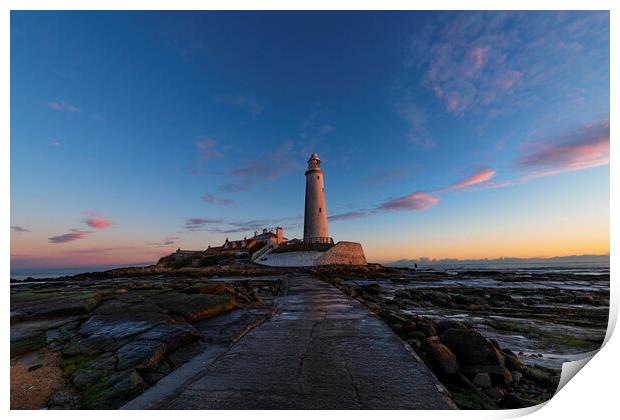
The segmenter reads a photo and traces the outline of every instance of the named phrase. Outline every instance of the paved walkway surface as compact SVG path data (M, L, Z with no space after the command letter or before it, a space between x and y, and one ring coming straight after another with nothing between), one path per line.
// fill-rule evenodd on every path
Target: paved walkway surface
M197 358L195 363L190 362L181 368L175 380L175 372L124 408L207 409L446 409L455 408L436 378L411 350L375 315L336 288L310 276L296 275L289 278L287 294L276 299L277 312L272 318L249 332L230 348L216 357L204 356L208 363Z

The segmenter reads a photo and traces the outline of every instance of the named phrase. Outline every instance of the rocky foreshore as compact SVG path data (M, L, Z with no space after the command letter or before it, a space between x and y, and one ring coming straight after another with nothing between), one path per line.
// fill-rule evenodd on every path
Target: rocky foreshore
M273 275L275 271L254 267L226 266L221 268L216 276L212 270L166 271L137 269L85 274L67 278L14 283L11 289L11 408L110 409L117 408L199 353L206 346L217 344L230 344L250 328L271 315L271 300L281 292L281 283L272 278L264 282L257 275ZM219 281L217 276L242 275L246 278L235 282Z
M466 271L459 273L389 268L370 264L366 269L351 269L347 267L319 269L317 275L323 280L335 285L379 315L405 341L409 344L449 390L456 404L463 409L523 408L547 401L554 395L559 382L561 370L557 362L562 354L584 353L599 349L605 335L609 303L609 276L575 276L568 274L542 274L536 275L513 272ZM546 353L531 352L532 346L545 346ZM511 349L501 342L520 346Z
M116 270L54 279L13 282L11 289L11 408L107 409L118 408L206 349L215 346L230 346L251 329L271 317L274 298L286 293L287 276L311 272L320 279L336 286L380 316L402 340L409 344L450 392L455 403L461 408L517 408L538 404L552 397L559 381L560 361L598 348L603 340L608 314L609 277L570 276L566 274L532 275L504 272L474 272L452 273L388 268L376 265L361 268L333 267L310 270L281 270L245 263L228 261L218 266L175 270L154 267Z

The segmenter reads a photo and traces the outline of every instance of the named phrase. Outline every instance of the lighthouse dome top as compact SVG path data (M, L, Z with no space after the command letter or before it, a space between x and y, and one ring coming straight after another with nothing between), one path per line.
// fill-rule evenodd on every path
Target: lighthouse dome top
M321 162L320 158L317 153L312 153L308 161L308 170L320 170L320 162Z

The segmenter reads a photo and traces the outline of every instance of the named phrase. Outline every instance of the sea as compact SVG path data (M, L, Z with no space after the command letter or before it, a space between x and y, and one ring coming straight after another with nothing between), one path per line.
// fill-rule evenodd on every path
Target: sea
M483 271L515 271L529 273L565 273L585 275L610 275L610 261L578 261L572 262L568 261L524 262L507 261L503 262L494 260L486 262L482 261L468 262L461 261L439 262L435 263L422 261L418 262L418 269L432 269L450 271L478 270ZM113 265L96 265L75 267L24 269L11 269L11 279L20 281L29 278L37 279L50 278L55 278L89 272L105 271L116 268L124 268L123 266ZM413 267L413 263L408 261L404 263L397 262L387 265L402 267ZM152 262L133 264L130 267L141 267L155 264Z
M30 278L34 279L55 278L74 275L82 273L104 271L118 268L133 267L142 267L154 264L154 262L145 262L147 263L132 264L127 266L117 265L99 265L74 267L50 268L11 269L10 275L12 279L20 281Z

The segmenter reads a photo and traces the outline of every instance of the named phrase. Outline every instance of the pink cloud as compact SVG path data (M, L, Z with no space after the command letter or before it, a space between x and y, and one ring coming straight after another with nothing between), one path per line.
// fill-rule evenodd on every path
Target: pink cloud
M505 92L509 92L512 91L513 87L521 83L523 78L523 74L522 72L510 69L507 70L501 73L496 76L494 82L495 86Z
M491 48L488 46L479 46L472 49L468 52L468 60L470 65L464 69L464 74L469 77L470 77L481 69L485 64L487 55Z
M461 189L486 182L490 180L496 174L496 170L491 168L484 168L478 170L472 175L445 188L440 189L439 191L449 190L456 189Z
M387 212L404 211L425 210L434 206L440 202L440 198L430 194L433 193L440 193L451 190L462 189L478 185L491 187L490 181L496 173L495 169L489 168L483 168L478 170L466 178L444 187L432 190L429 192L416 192L392 199L386 201L369 210L360 210L331 216L329 220L334 221L346 220L370 216ZM493 187L499 187L499 184L494 184Z
M112 226L112 222L110 220L103 218L97 217L94 217L86 219L85 223L89 226L93 228L100 229L104 229L109 227Z
M527 170L526 178L532 178L557 174L562 172L594 167L609 164L610 156L610 136L609 119L599 122L586 124L566 134L562 138L533 143L524 144L525 153L517 159L517 165L521 168Z
M90 234L94 232L90 231L86 231L79 229L71 229L69 233L64 234L56 236L50 237L48 239L50 243L54 243L56 244L70 242L77 240L83 239Z
M422 210L427 209L435 205L439 202L439 198L431 196L423 192L417 192L387 201L377 207L376 211L390 212L391 211L416 210Z
M94 211L90 210L87 210L83 212L86 215L91 216L84 221L87 225L93 228L100 229L104 229L112 226L113 222L108 219Z

